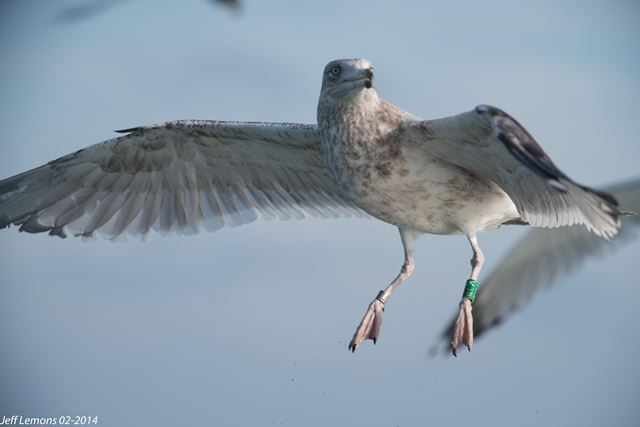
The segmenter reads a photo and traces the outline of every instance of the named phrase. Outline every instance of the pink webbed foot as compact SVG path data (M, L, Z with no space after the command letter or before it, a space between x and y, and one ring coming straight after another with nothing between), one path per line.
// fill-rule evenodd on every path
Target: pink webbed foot
M460 303L459 313L455 325L453 338L450 344L453 355L457 357L457 350L461 343L464 344L470 352L473 344L473 321L471 301L467 298L463 298Z
M354 352L361 343L368 339L372 339L375 345L379 336L382 322L382 313L384 310L384 304L379 299L375 299L370 304L367 311L359 325L348 347L350 351Z

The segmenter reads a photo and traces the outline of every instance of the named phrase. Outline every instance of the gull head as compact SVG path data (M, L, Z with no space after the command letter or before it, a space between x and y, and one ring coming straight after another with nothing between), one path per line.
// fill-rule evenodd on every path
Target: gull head
M373 91L374 82L373 67L372 62L366 59L356 58L358 59L340 59L329 62L324 69L321 96L329 96L333 98L348 98L352 96L360 94L365 91Z

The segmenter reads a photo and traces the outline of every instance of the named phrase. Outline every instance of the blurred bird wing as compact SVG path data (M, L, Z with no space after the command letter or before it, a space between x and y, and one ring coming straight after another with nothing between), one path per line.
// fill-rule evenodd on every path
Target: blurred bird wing
M473 303L474 325L474 333L476 337L503 321L510 315L531 300L537 292L554 284L557 279L574 271L586 260L608 253L630 241L636 236L640 223L640 216L624 216L619 234L610 241L599 238L580 227L567 227L556 230L542 229L535 229L519 240L480 286L477 297ZM622 210L640 212L640 178L605 189L618 199ZM454 317L441 335L448 343L456 318Z
M125 232L134 235L146 235L152 229L164 234L171 232L183 234L197 233L202 228L211 231L227 226L236 226L261 218L295 219L309 217L365 216L365 214L340 195L325 165L319 133L316 125L277 123L197 121L179 121L123 130L127 135L85 148L44 165L0 182L0 229L11 224L21 225L21 231L42 232L64 236L66 229L75 235L89 236L96 232L113 239Z
M462 168L474 174L491 180L506 192L517 207L522 219L533 226L551 228L582 223L595 233L609 238L617 232L619 224L616 202L611 196L580 185L574 182L559 169L525 129L517 121L501 110L490 106L480 106L472 111L442 119L422 121L407 120L404 129L409 135L409 139L418 144L425 152Z

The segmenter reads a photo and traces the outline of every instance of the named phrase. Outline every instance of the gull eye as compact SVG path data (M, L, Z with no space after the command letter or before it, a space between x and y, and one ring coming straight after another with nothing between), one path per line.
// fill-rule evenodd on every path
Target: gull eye
M340 72L341 71L340 67L336 66L335 66L330 69L330 73L335 76L337 76Z

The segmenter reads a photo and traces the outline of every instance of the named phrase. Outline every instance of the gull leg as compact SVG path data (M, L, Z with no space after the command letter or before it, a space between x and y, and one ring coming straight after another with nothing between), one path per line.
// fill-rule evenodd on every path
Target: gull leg
M472 269L470 278L467 282L463 296L459 305L459 313L455 325L453 338L450 344L453 355L457 357L457 349L461 343L465 345L470 352L473 344L473 328L472 303L475 298L477 286L477 279L484 263L484 255L479 246L475 234L468 237L473 250L473 256L471 260Z
M375 344L379 336L382 322L382 313L384 310L384 306L394 289L410 276L414 269L414 264L412 255L413 249L413 242L416 236L416 233L405 229L399 228L401 238L404 250L404 263L399 274L385 289L380 291L375 299L371 302L365 315L356 330L348 348L353 352L364 340L371 339Z

